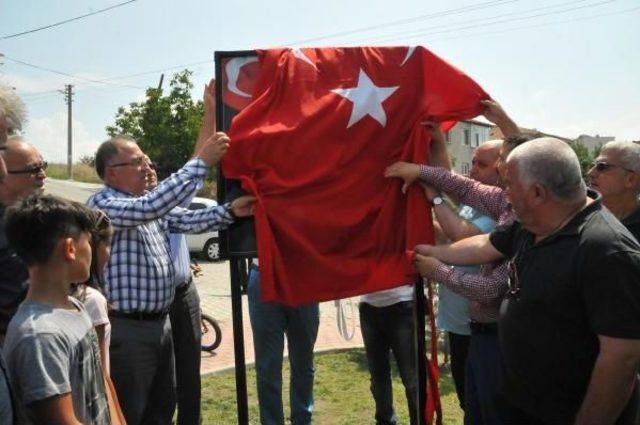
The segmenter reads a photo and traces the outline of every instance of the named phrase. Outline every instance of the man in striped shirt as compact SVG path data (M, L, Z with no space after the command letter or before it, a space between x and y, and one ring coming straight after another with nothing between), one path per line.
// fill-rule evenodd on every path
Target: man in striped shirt
M178 207L205 177L210 167L218 163L227 150L229 140L223 132L202 136L195 149L193 158L175 173L160 183L154 191L146 192L149 165L148 158L133 140L124 136L116 137L103 143L96 154L96 170L106 186L89 199L88 205L102 210L108 215L115 230L106 275L108 286L108 298L111 306L112 336L110 349L112 377L128 424L171 424L176 402L173 345L168 311L175 295L174 269L167 236L169 232L182 233L199 233L225 228L237 217L252 215L254 198L245 195L225 205L194 211L189 211Z

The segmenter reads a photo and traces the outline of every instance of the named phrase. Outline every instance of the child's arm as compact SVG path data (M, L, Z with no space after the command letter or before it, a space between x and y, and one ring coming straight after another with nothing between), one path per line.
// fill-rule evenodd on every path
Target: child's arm
M100 350L102 368L104 379L106 396L107 397L110 415L112 425L126 425L126 421L121 410L114 385L110 377L106 354L108 349L105 337L105 330L106 324L105 324L95 326L96 333L98 337L98 343Z
M74 411L72 397L71 393L66 393L35 402L27 407L31 414L35 423L46 423L52 425L82 425L80 421L76 418Z

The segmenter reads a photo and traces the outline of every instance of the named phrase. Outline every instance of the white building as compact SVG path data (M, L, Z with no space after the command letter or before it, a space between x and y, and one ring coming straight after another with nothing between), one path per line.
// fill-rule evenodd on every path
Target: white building
M474 120L459 121L449 132L445 134L447 144L447 148L452 161L453 170L460 174L468 175L471 167L471 162L475 148L487 141L491 140L490 133L493 125Z

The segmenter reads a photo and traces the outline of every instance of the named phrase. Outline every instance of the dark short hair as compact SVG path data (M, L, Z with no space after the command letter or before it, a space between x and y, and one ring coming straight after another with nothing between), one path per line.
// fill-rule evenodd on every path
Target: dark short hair
M67 200L50 195L39 195L35 194L28 197L7 209L5 218L6 234L9 243L18 255L27 265L44 264L50 259L56 244L62 238L72 237L77 238L84 232L91 232L94 226L91 210L80 203Z
M95 165L96 171L99 177L104 181L105 170L109 161L118 154L118 147L117 142L121 140L135 142L135 139L127 135L117 135L102 143L97 150L95 158Z
M529 136L520 134L520 135L506 137L503 141L503 143L507 146L510 151L524 143L529 142L527 141L533 140L533 138Z

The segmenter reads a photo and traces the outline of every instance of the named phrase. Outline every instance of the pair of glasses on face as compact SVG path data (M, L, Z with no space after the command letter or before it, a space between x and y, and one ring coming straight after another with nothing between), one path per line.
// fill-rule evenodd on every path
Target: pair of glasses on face
M510 260L507 266L508 278L508 295L512 298L519 299L520 295L520 285L516 263L514 259Z
M7 174L29 174L35 176L43 172L47 169L48 165L47 161L43 161L39 163L20 170L7 170Z
M118 163L109 165L109 167L123 167L127 166L136 167L141 167L145 165L146 165L150 166L151 162L148 157L144 156L140 156L140 157L133 158L133 159L127 162Z
M625 171L635 173L635 171L615 164L609 163L605 161L598 161L593 165L592 169L600 173L605 172L606 172L612 169L617 168L621 169Z

